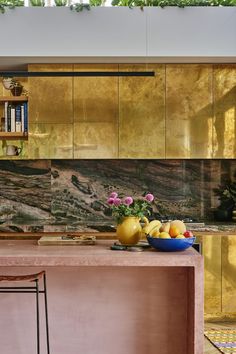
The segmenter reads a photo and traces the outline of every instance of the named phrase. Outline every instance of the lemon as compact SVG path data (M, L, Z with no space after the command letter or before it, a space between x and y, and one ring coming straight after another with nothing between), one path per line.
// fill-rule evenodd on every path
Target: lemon
M180 239L184 239L186 237L182 234L180 234L175 237L175 238Z
M159 236L159 238L171 238L171 235L170 237L169 233L165 232L161 232Z

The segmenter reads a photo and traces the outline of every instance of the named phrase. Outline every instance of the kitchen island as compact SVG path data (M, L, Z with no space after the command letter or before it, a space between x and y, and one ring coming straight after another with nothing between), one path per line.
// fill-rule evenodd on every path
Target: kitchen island
M47 274L49 315L51 344L51 353L66 354L203 354L203 257L191 248L183 252L167 253L149 250L137 253L125 251L110 251L110 245L114 242L107 240L99 240L95 246L38 246L36 240L0 240L0 265L2 274L24 274L33 273L45 269ZM35 300L33 294L0 294L1 298L0 305L1 313L0 330L2 334L1 350L6 354L35 352L36 343L35 338ZM42 353L46 353L44 343L42 339ZM42 337L44 335L42 320Z

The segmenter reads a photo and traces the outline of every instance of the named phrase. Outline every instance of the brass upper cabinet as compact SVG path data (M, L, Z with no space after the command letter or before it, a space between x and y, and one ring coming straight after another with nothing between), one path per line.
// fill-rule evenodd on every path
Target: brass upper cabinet
M146 71L155 70L155 77L119 77L119 117L120 121L119 126L119 158L165 158L165 65L154 64L146 66L145 64L136 64L134 65L122 64L118 66L120 71Z
M73 93L74 103L74 158L118 158L118 77L74 77L74 89ZM73 66L75 71L118 71L118 64L77 64Z
M73 104L72 99L73 77L41 77L33 78L29 78L29 141L28 154L30 158L73 158ZM35 64L28 67L28 71L73 71L73 65L61 64Z
M213 65L213 84L214 106L214 116L213 139L213 158L236 158L236 65Z
M166 65L166 158L212 158L212 127L213 123L212 104L212 66L199 64L173 65Z

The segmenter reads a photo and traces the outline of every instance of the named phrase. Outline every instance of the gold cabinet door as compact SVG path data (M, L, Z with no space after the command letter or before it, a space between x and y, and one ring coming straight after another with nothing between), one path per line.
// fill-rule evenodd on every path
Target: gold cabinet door
M74 104L74 132L73 136L74 150L74 158L118 158L118 77L74 77L74 84L73 96ZM75 71L118 71L118 64L77 64L73 66Z
M236 65L230 64L220 64L213 66L213 85L214 107L214 115L213 138L213 158L236 158Z
M223 313L232 314L235 318L236 312L236 235L228 235L222 237L222 309Z
M29 158L37 159L52 158L73 158L73 103L72 99L73 77L33 77L29 79L29 130L28 153ZM33 64L28 67L28 71L73 71L73 66L69 64Z
M119 71L155 71L155 77L119 77L119 115L120 119L119 128L119 158L165 158L165 66L161 64L148 64L148 66L144 64L119 64Z
M166 67L166 158L212 158L212 122L213 118L212 109L212 66L200 64L168 64Z
M222 236L215 234L204 234L197 237L197 241L202 244L202 251L204 258L204 310L206 318L210 317L217 314L220 314L222 310L221 304L222 300L221 293L221 283L222 279L221 274L221 244Z

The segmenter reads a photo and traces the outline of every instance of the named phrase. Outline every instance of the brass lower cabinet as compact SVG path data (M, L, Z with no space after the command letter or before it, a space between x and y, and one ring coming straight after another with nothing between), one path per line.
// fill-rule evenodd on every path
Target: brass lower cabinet
M226 237L222 237L222 312L225 313L235 314L236 318L236 235L231 235Z
M204 307L205 317L207 320L214 319L236 319L236 234L226 235L214 233L214 234L197 235L197 239L202 245L202 250L204 257L204 279L205 283L204 288Z

